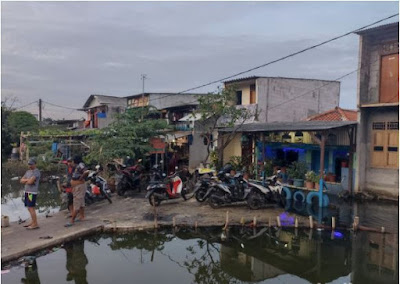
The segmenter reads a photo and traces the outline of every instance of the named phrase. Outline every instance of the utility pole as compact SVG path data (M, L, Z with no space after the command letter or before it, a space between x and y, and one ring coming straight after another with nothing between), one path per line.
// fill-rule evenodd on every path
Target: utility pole
M144 100L145 84L145 80L147 79L147 75L145 74L141 74L142 86L142 107L146 106L144 104ZM142 109L142 120L143 118L143 107Z
M43 100L39 99L39 125L41 125L42 119L42 101Z

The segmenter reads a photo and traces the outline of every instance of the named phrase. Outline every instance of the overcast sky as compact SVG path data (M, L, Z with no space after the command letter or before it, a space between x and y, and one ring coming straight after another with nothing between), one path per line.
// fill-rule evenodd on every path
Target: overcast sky
M141 73L147 73L146 92L177 92L230 75L288 54L399 12L398 2L151 2L1 2L1 61L2 97L17 97L16 106L21 106L41 98L51 103L76 108L82 107L89 94L124 96L140 93L142 88L140 77ZM296 77L332 80L356 69L358 64L358 35L352 35L300 55L244 75ZM354 74L342 80L340 106L346 108L356 108L357 75ZM82 117L81 113L44 104L44 117L61 118ZM216 85L195 91L200 92L215 91ZM37 113L37 106L33 105L24 109ZM399 21L397 17L384 23Z

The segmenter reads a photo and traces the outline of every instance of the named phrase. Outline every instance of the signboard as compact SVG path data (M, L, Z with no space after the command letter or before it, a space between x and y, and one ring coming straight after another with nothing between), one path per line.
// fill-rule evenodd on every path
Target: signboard
M161 154L165 153L165 142L160 138L151 138L150 141L151 146L155 149L149 153L151 154Z

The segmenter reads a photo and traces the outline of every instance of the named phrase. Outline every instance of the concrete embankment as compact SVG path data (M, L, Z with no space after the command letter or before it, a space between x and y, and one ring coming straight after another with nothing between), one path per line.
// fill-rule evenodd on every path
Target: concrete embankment
M9 227L2 228L1 260L2 264L39 251L43 249L53 247L80 237L103 231L130 231L154 228L155 224L154 217L154 208L150 206L147 200L142 198L121 198L113 196L113 203L103 202L86 207L86 220L66 229L64 225L67 221L65 211L57 213L51 217L39 219L40 230L28 230L23 227L29 220L21 224L12 221ZM253 211L244 206L234 206L212 210L207 204L201 204L191 199L185 202L181 200L165 202L156 208L157 225L198 226L224 225L228 216L229 223L252 222L255 216L258 222L266 223L272 220L272 225L276 225L276 217L284 212L282 208L272 208ZM299 226L307 226L308 218L298 216Z

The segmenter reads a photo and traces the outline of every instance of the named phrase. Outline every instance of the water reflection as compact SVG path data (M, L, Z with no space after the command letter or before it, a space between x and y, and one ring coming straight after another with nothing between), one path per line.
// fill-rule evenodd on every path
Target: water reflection
M87 274L86 267L88 263L88 260L84 251L84 240L82 239L77 241L65 244L64 248L66 252L66 268L68 272L66 279L68 281L74 280L74 283L79 284L87 284Z
M154 232L145 231L131 234L111 235L100 235L65 244L67 276L66 280L81 283L95 282L112 273L118 268L118 277L128 283L136 273L141 273L136 280L150 283L156 277L166 283L175 283L180 279L189 279L193 283L228 283L263 282L272 279L286 283L290 280L286 277L297 277L296 280L314 283L344 282L359 283L397 283L398 271L398 244L397 235L362 232L355 233L305 230L284 230L276 228L247 228L235 227L223 234L220 228L211 227L196 230L188 228L183 228L177 231L165 230ZM105 255L113 260L109 267L100 267L91 274L86 271L90 259L92 267L96 267L100 261L97 255ZM27 270L25 278L35 282L24 283L39 283L39 275L35 264L31 270ZM131 262L130 257L142 257L142 251L151 262L141 261L133 266L126 263ZM59 279L54 279L54 283L62 282L64 273L57 273ZM1 277L5 284L12 282L7 274ZM49 272L44 269L45 265L41 265L40 277ZM169 267L164 271L153 271L153 267ZM91 247L85 254L85 244ZM120 257L123 252L124 258Z
M38 269L37 265L36 260L32 259L25 267L25 277L21 279L21 283L32 284L39 284L41 283L39 278Z

